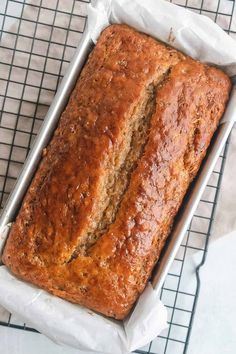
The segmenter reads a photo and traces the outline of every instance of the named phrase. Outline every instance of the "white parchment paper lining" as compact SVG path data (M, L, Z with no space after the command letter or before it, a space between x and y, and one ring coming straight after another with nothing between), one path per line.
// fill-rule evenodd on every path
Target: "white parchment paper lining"
M146 287L129 319L123 322L117 322L94 313L82 307L67 302L33 286L17 279L11 275L5 266L0 266L0 304L10 311L18 315L32 326L58 343L66 344L84 351L114 354L127 353L144 345L156 337L166 326L167 315L166 310L160 301L157 294L150 284ZM89 11L89 31L95 43L101 31L111 23L126 23L171 45L200 61L220 66L231 76L236 75L236 42L208 18L193 13L162 0L106 0L100 0L90 6ZM0 249L3 244L10 226L0 232ZM227 117L227 119L235 119L235 117Z

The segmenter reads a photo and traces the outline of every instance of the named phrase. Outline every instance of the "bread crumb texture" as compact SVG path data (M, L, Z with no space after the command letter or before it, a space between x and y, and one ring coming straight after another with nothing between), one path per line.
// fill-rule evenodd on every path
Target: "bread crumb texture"
M8 238L2 259L15 275L61 297L117 319L122 319L127 315L146 284L168 236L175 216L190 184L197 172L225 108L231 86L229 78L220 70L200 63L142 33L124 25L112 25L103 31L79 78L53 137L45 152L39 167L25 197L19 213Z

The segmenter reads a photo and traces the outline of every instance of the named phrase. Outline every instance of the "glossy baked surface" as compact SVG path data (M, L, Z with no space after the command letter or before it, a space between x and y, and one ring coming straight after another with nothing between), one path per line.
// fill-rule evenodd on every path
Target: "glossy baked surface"
M224 111L230 89L230 82L227 76L219 70L202 64L149 37L123 25L112 25L103 32L78 81L52 140L45 151L42 160L25 198L18 216L11 230L3 255L3 261L18 277L35 284L54 294L120 320L125 317L144 288L169 233L175 216L190 183L196 174L215 130Z

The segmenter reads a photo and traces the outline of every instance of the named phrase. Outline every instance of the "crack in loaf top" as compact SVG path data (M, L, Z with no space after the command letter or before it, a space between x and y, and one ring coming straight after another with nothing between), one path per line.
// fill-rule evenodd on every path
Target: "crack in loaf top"
M224 109L230 88L229 79L219 70L204 65L125 25L112 25L103 32L89 58L78 81L52 140L47 149L26 196L19 214L8 239L3 259L15 274L38 285L55 294L116 318L123 318L128 312L146 283L168 235L174 218L189 185L198 169Z
M28 229L34 239L35 254L46 264L51 262L60 263L67 262L78 245L86 243L88 231L96 226L105 202L107 175L111 174L111 167L115 168L114 164L119 164L119 155L125 148L127 141L123 138L126 134L128 121L143 94L144 88L164 74L170 67L171 62L176 63L180 56L176 51L158 44L150 38L138 34L125 27L119 29L119 36L115 27L110 27L100 40L82 73L68 105L61 119L60 124L48 149L35 180L30 189L31 196L28 201L34 211L29 213L29 224Z

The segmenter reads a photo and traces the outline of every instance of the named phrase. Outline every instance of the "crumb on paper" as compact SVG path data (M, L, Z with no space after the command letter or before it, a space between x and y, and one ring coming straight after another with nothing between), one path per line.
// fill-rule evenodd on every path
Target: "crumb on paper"
M170 43L173 43L176 39L176 37L175 37L173 32L173 28L171 26L169 34L167 41Z

